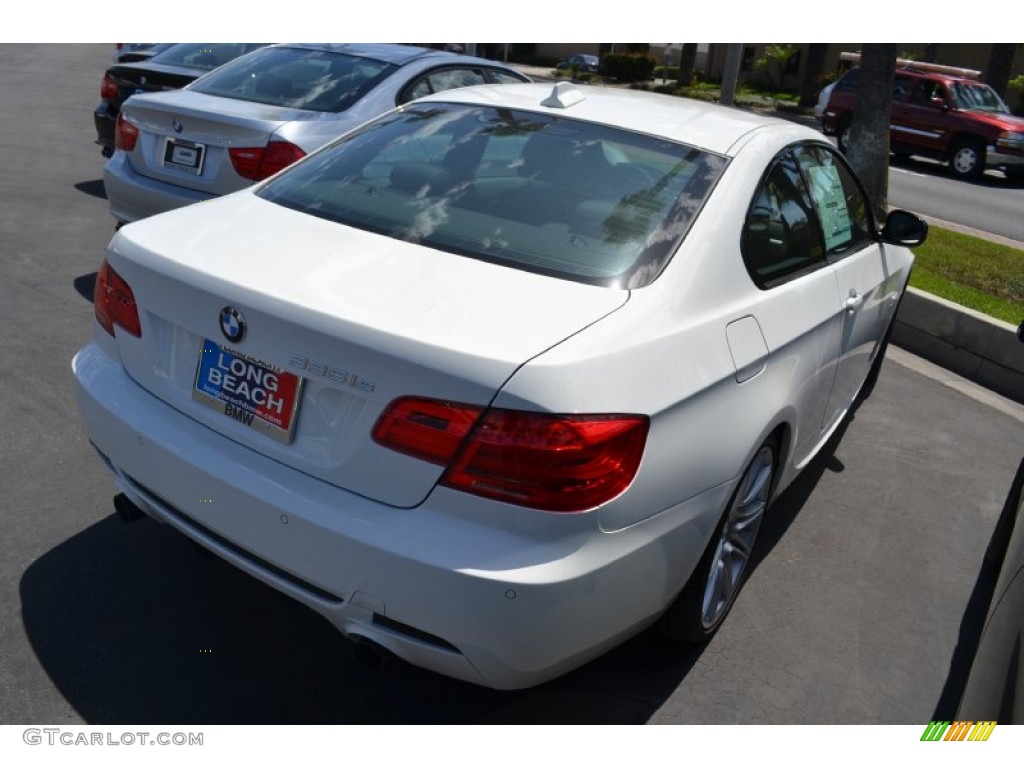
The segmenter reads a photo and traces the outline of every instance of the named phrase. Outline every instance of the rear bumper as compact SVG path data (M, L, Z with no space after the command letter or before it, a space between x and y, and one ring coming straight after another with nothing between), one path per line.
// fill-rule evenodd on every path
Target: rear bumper
M620 532L601 532L594 514L550 516L523 524L522 510L439 488L419 508L400 509L377 503L290 469L213 432L146 393L127 376L119 362L94 341L78 353L72 363L77 403L89 437L129 498L152 517L170 525L253 576L319 612L347 636L372 640L413 664L460 679L497 688L520 688L541 683L588 661L655 620L689 576L732 489L732 483L717 487ZM515 520L518 526L481 522Z
M114 153L104 166L104 182L111 215L119 222L128 223L194 203L211 199L210 193L199 192L152 179L136 173L131 166L126 153L118 151Z

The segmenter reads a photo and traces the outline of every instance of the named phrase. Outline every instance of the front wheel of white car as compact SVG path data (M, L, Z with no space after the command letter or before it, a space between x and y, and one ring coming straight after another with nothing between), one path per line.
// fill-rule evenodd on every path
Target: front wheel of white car
M663 617L662 626L669 637L679 642L698 643L707 640L718 630L732 606L747 575L757 536L773 494L778 461L778 443L772 436L759 448L743 474L710 543L687 584Z

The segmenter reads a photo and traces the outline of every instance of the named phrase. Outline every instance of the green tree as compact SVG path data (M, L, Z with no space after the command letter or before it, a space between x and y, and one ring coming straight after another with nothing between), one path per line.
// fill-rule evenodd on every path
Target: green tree
M884 221L887 211L888 174L890 145L890 117L897 53L897 44L862 44L860 65L861 70L846 154L852 166L864 185L879 221Z
M765 71L771 83L776 87L780 87L786 64L799 49L791 44L768 44L762 55L755 63L755 68ZM772 69L777 75L777 79L772 76Z

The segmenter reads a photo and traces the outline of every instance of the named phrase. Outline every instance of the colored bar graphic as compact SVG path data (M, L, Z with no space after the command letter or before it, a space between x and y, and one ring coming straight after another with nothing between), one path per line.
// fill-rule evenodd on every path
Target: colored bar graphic
M972 741L987 741L992 732L997 724L996 721L979 721L976 724L968 739Z
M987 741L997 724L997 721L956 721L951 723L947 721L930 721L921 737L920 741Z
M940 741L946 730L950 725L949 721L931 721L925 730L920 740L923 741Z

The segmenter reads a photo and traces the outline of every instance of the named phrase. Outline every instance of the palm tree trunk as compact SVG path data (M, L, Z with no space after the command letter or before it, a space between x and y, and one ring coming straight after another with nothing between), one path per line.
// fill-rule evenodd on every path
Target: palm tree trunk
M828 47L827 43L812 44L807 47L807 58L801 81L799 107L809 107L815 104L819 90L818 82L823 73Z
M683 44L681 49L678 78L676 84L677 88L683 88L690 87L693 83L698 48L698 44Z
M890 115L898 44L862 44L860 67L861 71L856 104L852 119L847 157L863 184L873 205L879 221L884 221L887 209L888 172L890 143Z
M1010 43L992 43L989 61L985 73L985 82L993 88L1001 97L1005 98L1007 89L1018 44Z

